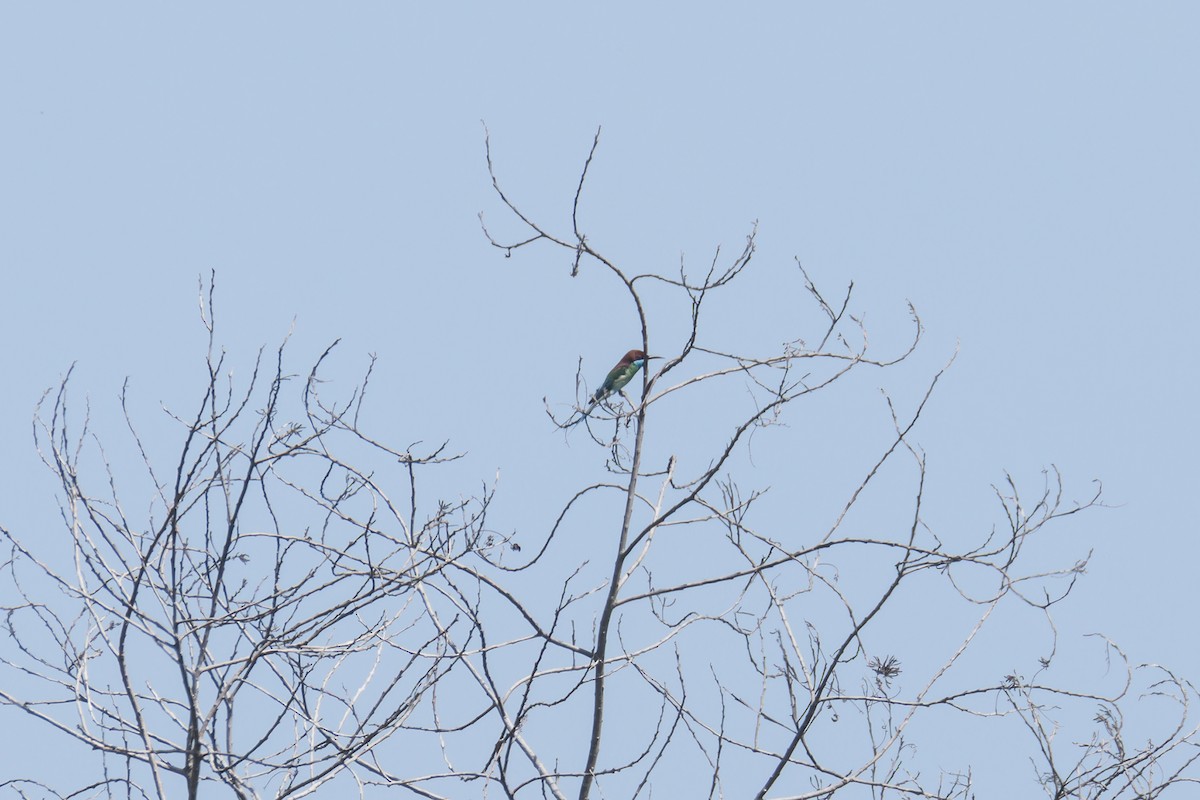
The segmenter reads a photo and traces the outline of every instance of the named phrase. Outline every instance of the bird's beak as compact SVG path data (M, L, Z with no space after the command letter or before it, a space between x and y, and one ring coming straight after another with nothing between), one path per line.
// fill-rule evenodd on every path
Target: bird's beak
M646 356L646 360L660 359L663 357L655 356Z

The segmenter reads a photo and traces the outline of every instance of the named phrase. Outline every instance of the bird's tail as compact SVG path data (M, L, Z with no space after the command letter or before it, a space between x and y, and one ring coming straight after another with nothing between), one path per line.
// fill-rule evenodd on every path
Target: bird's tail
M591 398L586 408L580 412L578 418L568 423L563 427L568 428L578 424L588 417L600 400L600 390L598 390L596 394Z

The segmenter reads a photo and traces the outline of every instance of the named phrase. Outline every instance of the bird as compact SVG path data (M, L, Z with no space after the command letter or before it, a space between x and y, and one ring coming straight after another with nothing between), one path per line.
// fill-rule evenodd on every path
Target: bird
M643 351L635 349L627 352L615 366L609 371L601 384L593 394L586 409L582 411L580 417L571 424L576 424L586 418L598 403L614 393L621 392L625 387L645 365L648 361L660 357L654 356L649 356Z

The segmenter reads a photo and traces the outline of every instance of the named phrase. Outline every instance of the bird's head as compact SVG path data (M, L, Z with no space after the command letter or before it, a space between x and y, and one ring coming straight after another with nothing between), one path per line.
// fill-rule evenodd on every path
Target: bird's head
M622 359L622 363L629 364L640 362L643 364L649 360L661 357L649 356L643 351L635 349L628 352Z

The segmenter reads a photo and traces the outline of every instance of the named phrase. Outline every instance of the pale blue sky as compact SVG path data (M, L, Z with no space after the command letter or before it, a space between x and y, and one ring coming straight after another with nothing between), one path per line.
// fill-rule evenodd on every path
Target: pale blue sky
M377 4L6 4L0 12L0 320L5 338L0 416L0 522L14 531L54 523L53 481L36 466L28 424L38 396L77 361L76 387L116 435L115 395L127 375L144 415L190 396L204 352L195 301L197 276L217 270L220 337L242 361L295 326L298 364L339 336L348 368L377 352L376 411L396 417L397 441L449 439L471 457L456 468L466 483L502 472L498 507L516 528L544 492L553 495L538 524L594 464L548 427L541 402L570 403L577 358L597 376L637 340L632 317L612 285L593 274L570 280L568 257L546 250L504 259L479 233L479 210L502 231L515 231L489 192L481 120L490 128L498 173L526 211L565 231L577 174L598 124L604 129L583 209L588 240L616 261L642 272L737 249L757 219L760 249L740 302L711 320L714 339L778 344L772 321L809 313L794 290L793 255L831 290L851 280L880 346L905 332L910 300L928 327L922 351L887 388L910 405L926 379L961 347L916 436L929 455L931 524L984 528L996 519L989 486L1007 471L1031 483L1053 462L1081 500L1098 477L1113 507L1064 527L1063 558L1096 549L1089 574L1057 617L1064 636L1103 630L1139 661L1160 661L1200 678L1200 651L1192 631L1167 622L1193 617L1199 436L1195 395L1200 201L1200 6L1190 2L934 3L602 4L418 5ZM840 444L887 420L869 375L856 395L824 409L831 419L790 419L796 448L756 481L813 488L839 476ZM547 485L536 467L566 451L578 469ZM704 408L685 407L679 430L705 425Z

